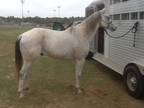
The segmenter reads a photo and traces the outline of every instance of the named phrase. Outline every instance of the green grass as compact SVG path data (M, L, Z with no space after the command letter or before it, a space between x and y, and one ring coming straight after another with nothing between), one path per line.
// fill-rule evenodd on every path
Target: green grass
M74 90L75 90L73 86L75 82L74 61L66 60L59 60L47 57L42 57L37 60L33 65L32 70L30 74L30 93L26 95L23 99L18 99L17 86L17 82L15 77L14 58L14 44L17 36L24 31L28 30L28 28L22 28L0 27L0 108L142 108L143 104L144 104L143 100L139 101L134 99L127 94L123 85L121 77L111 70L98 63L94 61L87 61L85 65L83 75L81 80L82 86L86 94L77 95L73 94Z
M23 32L29 29L29 28L15 27L14 28L8 27L0 27L0 41L5 42L9 42L13 43L18 35Z

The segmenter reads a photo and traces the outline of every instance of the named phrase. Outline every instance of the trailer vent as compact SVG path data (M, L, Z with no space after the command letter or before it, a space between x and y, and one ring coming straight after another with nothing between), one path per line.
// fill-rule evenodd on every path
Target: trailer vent
M137 12L133 12L132 14L131 12L131 20L137 20L138 18L138 13Z
M114 14L112 19L115 20L120 20L120 14Z
M124 20L129 20L129 13L124 13L121 15L121 19Z
M140 12L140 19L144 19L144 12Z

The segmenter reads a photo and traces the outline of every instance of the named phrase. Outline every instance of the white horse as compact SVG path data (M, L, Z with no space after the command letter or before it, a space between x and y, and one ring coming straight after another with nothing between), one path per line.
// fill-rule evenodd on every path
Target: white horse
M89 51L89 42L90 40L94 35L97 31L99 27L103 27L112 31L113 31L117 28L112 24L110 17L105 15L105 9L102 10L98 12L96 12L89 17L87 18L79 24L75 25L72 26L63 31L56 31L48 29L40 28L35 28L23 33L17 38L15 46L15 59L16 67L18 74L18 78L19 82L18 87L18 92L20 93L20 97L23 97L25 92L26 91L28 87L28 82L27 84L29 70L34 60L39 56L49 56L57 58L62 58L71 59L75 60L76 64L75 69L75 74L76 82L75 86L77 89L77 93L81 93L82 92L80 88L80 79L83 67L85 62L85 58L87 55Z

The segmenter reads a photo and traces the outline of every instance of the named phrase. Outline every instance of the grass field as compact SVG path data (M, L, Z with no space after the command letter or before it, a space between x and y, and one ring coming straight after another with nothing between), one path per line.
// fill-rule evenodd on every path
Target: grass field
M137 100L129 96L126 92L121 77L111 70L98 63L95 61L87 61L84 70L81 82L82 82L82 87L86 93L78 95L73 94L75 88L73 87L75 79L74 78L74 62L67 60L58 60L46 57L39 58L34 64L30 76L30 93L22 99L18 99L17 86L17 82L15 77L14 58L14 45L16 37L21 33L27 30L29 28L18 28L4 27L0 27L0 108L144 108L144 100Z

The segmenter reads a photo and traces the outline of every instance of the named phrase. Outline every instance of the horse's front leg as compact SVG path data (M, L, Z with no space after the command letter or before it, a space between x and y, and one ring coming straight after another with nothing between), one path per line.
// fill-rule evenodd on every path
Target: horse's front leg
M77 93L78 94L82 93L82 91L80 87L80 80L83 68L85 62L85 58L78 60L76 60L75 74L76 82L75 86L77 90L76 94Z

